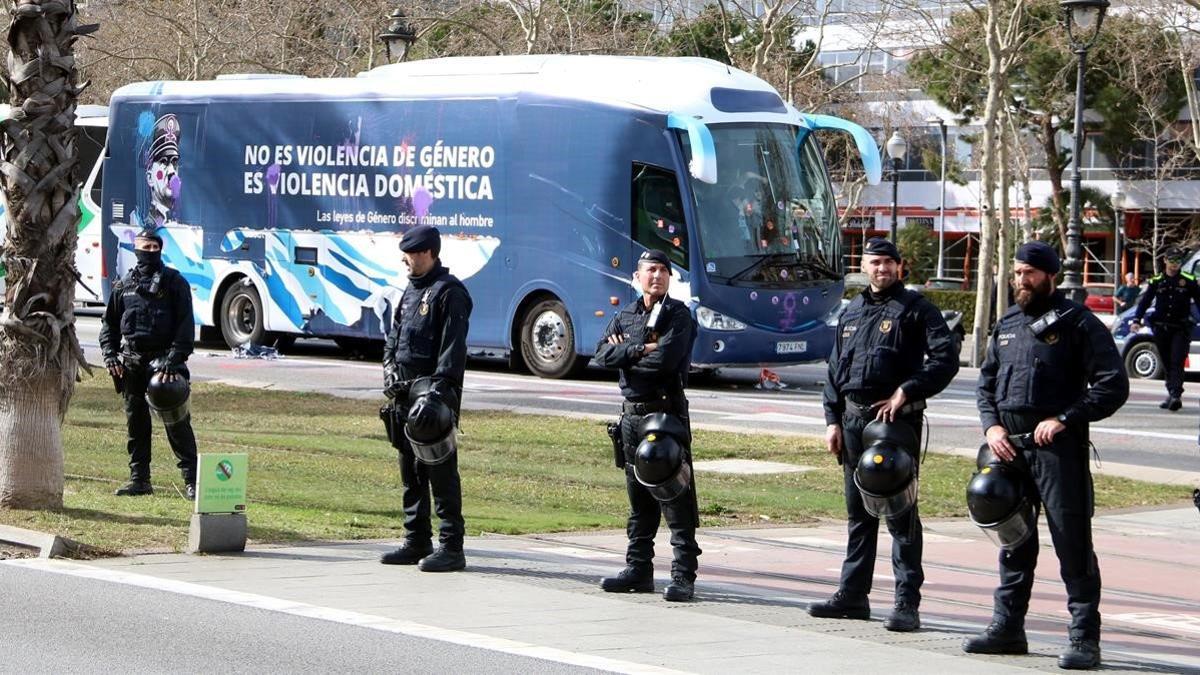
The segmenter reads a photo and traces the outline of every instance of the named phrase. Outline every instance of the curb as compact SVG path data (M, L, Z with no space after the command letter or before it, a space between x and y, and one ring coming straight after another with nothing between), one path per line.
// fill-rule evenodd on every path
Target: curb
M0 525L0 542L10 543L30 548L39 549L39 558L47 558L62 557L70 551L79 550L81 546L76 542L56 535L5 525Z
M1096 474L1155 483L1200 488L1200 472L1186 471L1112 462L1101 461L1098 466L1093 464L1092 473ZM939 451L947 454L954 455L975 459L978 453L978 448L944 448Z

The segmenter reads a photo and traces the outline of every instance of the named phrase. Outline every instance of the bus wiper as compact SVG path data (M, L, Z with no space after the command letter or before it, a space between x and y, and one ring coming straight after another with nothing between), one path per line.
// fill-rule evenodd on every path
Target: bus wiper
M781 258L791 258L797 254L794 253L766 253L761 255L756 260L747 267L732 276L728 277L728 281L733 282L743 279L745 276L754 271L769 261L777 261Z
M827 262L820 258L813 258L809 259L797 259L795 264L807 270L815 271L828 277L835 280L842 278L842 275L829 266Z

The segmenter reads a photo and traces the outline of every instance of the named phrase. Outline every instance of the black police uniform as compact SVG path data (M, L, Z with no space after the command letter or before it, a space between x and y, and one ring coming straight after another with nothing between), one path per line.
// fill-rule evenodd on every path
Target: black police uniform
M435 382L434 388L454 411L456 420L459 414L467 353L467 336L473 303L465 286L437 260L435 267L420 277L410 278L388 334L383 359L385 383L401 401L407 401L407 387L403 384L418 378L431 376ZM406 545L420 549L429 547L432 536L430 517L430 493L432 489L434 509L440 521L439 544L449 551L461 554L465 529L462 508L462 495L456 452L439 465L429 465L418 462L406 438L399 433L399 462L404 489L402 498L405 515Z
M874 403L891 397L898 386L903 388L908 401L895 418L911 426L921 438L923 402L943 390L958 372L958 358L952 334L939 310L920 294L906 289L899 280L878 294L868 288L853 300L840 318L824 389L825 423L842 425L844 490L848 519L847 555L842 567L839 590L852 600L865 600L872 587L880 520L867 511L853 480L853 474L863 452L862 431L875 417ZM921 563L923 539L917 504L897 518L886 519L893 541L893 565L897 603L917 609L924 577Z
M1166 389L1171 400L1181 399L1183 392L1183 370L1189 351L1194 323L1191 311L1193 303L1200 307L1200 286L1193 275L1181 271L1174 275L1159 274L1149 280L1147 289L1138 304L1134 319L1139 324L1152 304L1156 307L1151 320L1154 341L1164 365ZM1170 400L1163 406L1172 405Z
M150 477L152 417L144 395L152 374L151 361L164 356L172 368L185 379L191 377L185 364L194 347L194 318L189 283L175 270L159 263L155 266L136 266L114 285L102 322L99 339L106 366L123 365L125 372L121 382L127 421L130 475L133 482L148 482ZM195 485L197 442L189 419L166 427L166 433L185 484Z
M1091 535L1091 519L1094 504L1089 463L1089 424L1114 414L1127 399L1129 387L1122 361L1108 330L1090 311L1056 291L1042 305L1025 310L1011 306L994 328L986 359L980 371L977 400L984 432L998 424L1006 430L1029 467L1027 491L1044 509L1067 592L1071 639L1099 640L1101 581ZM1001 552L999 559L1001 583L995 592L993 623L1002 635L1021 632L1027 612L1039 547L1036 528L1030 538L1014 550ZM1067 427L1048 445L1036 447L1028 434L1047 418L1056 418ZM1051 309L1060 317L1051 323Z
M670 531L673 550L672 577L694 582L700 550L694 533L700 522L694 481L685 494L667 503L659 502L634 476L634 454L640 442L639 426L645 416L662 411L678 417L690 427L687 399L684 392L696 330L690 312L684 303L668 297L663 299L655 329L647 327L652 311L640 298L625 307L610 321L597 345L594 359L599 366L619 369L619 386L624 399L620 427L624 456L625 478L630 507L627 529L629 540L626 558L627 565L646 574L651 573L655 538L661 518L665 518ZM644 345L653 342L658 345L652 353L642 355ZM609 344L609 336L625 336L625 342ZM691 462L689 441L687 461Z

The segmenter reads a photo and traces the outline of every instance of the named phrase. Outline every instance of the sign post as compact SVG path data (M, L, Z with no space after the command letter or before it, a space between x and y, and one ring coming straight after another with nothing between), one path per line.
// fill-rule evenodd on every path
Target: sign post
M245 512L248 465L248 455L244 453L207 453L198 455L197 482L197 497L190 524L188 553L244 551L248 530Z

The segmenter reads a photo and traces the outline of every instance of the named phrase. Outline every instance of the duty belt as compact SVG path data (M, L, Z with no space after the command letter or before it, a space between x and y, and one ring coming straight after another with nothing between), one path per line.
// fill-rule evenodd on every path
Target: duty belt
M674 409L670 400L665 399L645 402L624 401L622 404L622 411L627 414L638 415L647 415L659 412L668 412Z
M1036 449L1039 447L1035 441L1033 432L1009 435L1007 438L1009 442L1014 448L1023 450L1028 449Z
M860 404L848 399L845 401L846 407L846 412L863 419L872 419L876 417L878 405L870 404ZM904 416L917 413L924 410L927 406L926 401L922 399L908 402L896 412L896 416Z

